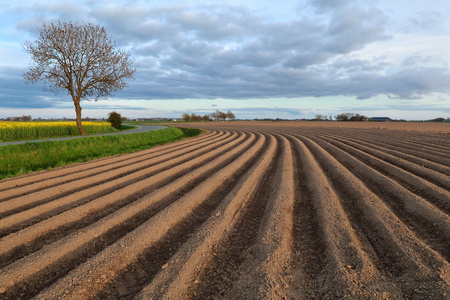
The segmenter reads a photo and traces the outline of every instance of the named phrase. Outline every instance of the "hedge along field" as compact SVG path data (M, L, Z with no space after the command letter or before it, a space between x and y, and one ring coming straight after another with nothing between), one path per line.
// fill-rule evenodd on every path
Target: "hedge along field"
M129 153L148 148L154 146L178 140L183 138L200 134L202 130L194 129L186 129L170 127L165 129L141 133L122 135L106 136L86 137L77 139L61 141L48 141L36 143L29 143L18 145L0 146L0 179L24 174L35 171L42 170L65 165L76 162L82 162L102 157L125 153Z
M79 135L79 132L75 122L0 122L0 142L33 139ZM116 131L109 122L91 122L87 121L82 123L87 134L91 134L112 132Z

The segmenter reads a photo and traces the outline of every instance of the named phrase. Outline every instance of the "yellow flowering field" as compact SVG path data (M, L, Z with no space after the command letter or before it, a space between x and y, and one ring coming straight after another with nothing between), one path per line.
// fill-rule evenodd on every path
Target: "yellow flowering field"
M70 122L33 122L8 122L0 121L0 142L8 141L21 140L46 138L55 137L79 135L78 129L74 121ZM109 122L91 122L87 121L82 123L86 133L91 134L115 131Z

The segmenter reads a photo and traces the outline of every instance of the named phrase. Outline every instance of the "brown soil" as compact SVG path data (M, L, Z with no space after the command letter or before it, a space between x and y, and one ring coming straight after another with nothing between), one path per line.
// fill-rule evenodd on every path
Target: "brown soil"
M182 125L206 129L206 135L142 151L0 181L0 299L280 299L450 299L450 123L235 122Z

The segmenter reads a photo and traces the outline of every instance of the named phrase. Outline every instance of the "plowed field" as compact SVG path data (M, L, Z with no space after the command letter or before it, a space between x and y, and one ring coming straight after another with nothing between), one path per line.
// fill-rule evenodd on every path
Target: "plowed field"
M303 125L296 123L233 122L190 125L206 129L206 133L194 138L142 151L0 181L0 299L239 299L450 299L450 123L400 128L377 124L341 126L334 122Z

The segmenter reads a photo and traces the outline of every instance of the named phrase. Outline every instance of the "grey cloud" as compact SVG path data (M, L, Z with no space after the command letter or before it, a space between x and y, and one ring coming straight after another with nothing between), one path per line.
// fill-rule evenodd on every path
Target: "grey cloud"
M382 58L378 58L376 57L370 60L364 60L350 56L345 56L337 59L328 65L328 74L336 78L346 78L350 77L355 74L357 75L364 74L379 73L383 72L385 68L389 66Z
M37 29L44 23L58 20L65 21L75 20L80 19L80 16L86 16L89 11L89 9L81 4L72 1L56 2L46 2L44 3L37 3L29 7L16 9L20 12L29 14L32 11L32 16L17 23L16 28L20 30L24 30L28 32L33 36L36 36L38 32Z
M430 29L439 28L442 23L443 19L443 15L439 12L435 11L421 11L423 12L419 12L414 16L410 18L409 19L409 26L407 30L407 31L411 31L419 29L426 30Z
M193 10L182 5L176 5L143 9L138 6L110 6L107 8L95 8L88 14L93 18L102 23L115 32L112 33L124 42L131 41L147 41L155 39L159 41L169 43L178 47L187 41L191 42L196 40L219 41L234 40L242 36L244 31L248 31L249 26L256 27L260 22L258 17L250 15L247 10L229 6L208 6Z
M442 68L430 67L428 68L410 69L406 69L392 75L392 82L396 84L394 87L391 83L391 89L397 89L396 95L407 98L416 95L426 94L432 91L441 92L445 92L449 91L448 82L450 82L450 73L448 68Z
M303 52L299 53L293 54L291 58L284 63L284 66L291 68L301 69L310 65L313 65L317 63L321 63L333 56L329 53L328 53L306 52Z
M409 69L404 69L391 75L385 76L370 74L353 76L351 81L357 88L353 91L357 96L360 99L370 98L377 95L384 94L391 95L395 98L402 98L413 99L432 92L449 92L450 90L448 83L450 79L450 70L447 68L443 68L427 67L429 68ZM350 87L347 88L351 91Z
M350 5L356 1L357 0L310 0L310 5L315 8L315 10L319 13L321 13L336 10Z
M39 108L52 107L56 106L56 102L50 100L51 98L44 97L42 92L43 88L43 84L38 84L31 86L25 86L22 76L22 70L18 68L4 67L0 67L0 107L9 108L19 108L23 107L30 108Z
M331 19L326 37L326 42L325 49L334 53L348 53L354 50L360 49L364 46L374 41L384 40L390 38L383 32L386 24L386 19L380 11L373 9L364 10L356 7L351 7L351 8L334 13Z
M29 109L38 108L74 108L71 97L64 91L62 91L56 95L53 93L45 90L45 85L42 83L31 84L27 85L22 76L23 71L21 68L9 67L0 67L0 108L25 108ZM100 109L105 107L93 107L93 109ZM141 108L131 108L126 107L126 109L143 109Z
M183 7L178 10L173 10L167 15L170 19L171 23L179 24L181 29L188 28L192 31L195 31L197 37L211 41L217 41L230 39L233 40L238 36L242 35L251 22L256 22L250 26L253 26L259 23L259 19L251 15L246 9L233 7L226 7L225 9L221 6L208 6L198 11L192 11Z
M146 94L150 98L156 99L160 98L164 99L203 98L209 99L222 98L232 98L237 99L282 97L293 98L297 97L342 95L355 96L361 99L369 98L382 94L393 95L394 97L411 98L430 93L430 91L445 92L449 90L447 84L450 79L450 71L446 68L405 69L391 75L384 75L377 72L383 69L383 62L376 66L363 61L354 60L346 64L342 61L338 62L341 66L329 72L328 77L324 77L324 73L319 70L313 71L286 69L281 67L263 72L245 72L232 80L223 80L208 76L187 76L183 74L174 75L163 78L157 78L152 81L151 85L132 83L129 89L124 90L123 95L133 91L137 94ZM345 66L344 71L338 72ZM329 65L327 69L332 69Z
M136 79L117 96L128 99L176 99L199 98L207 99L226 98L238 99L284 97L293 98L298 97L344 95L368 98L381 94L410 98L436 91L448 90L446 80L450 79L448 66L429 68L406 64L396 74L382 75L388 64L382 59L355 59L351 53L373 42L388 38L385 32L386 20L382 12L372 8L362 10L357 1L335 1L315 0L310 2L316 9L327 14L305 16L299 15L298 19L283 22L267 20L244 7L218 6L187 7L182 5L144 8L137 5L120 6L112 4L107 6L94 6L90 9L73 5L74 9L86 12L81 16L74 15L76 21L90 21L103 25L119 46L128 48L136 59ZM37 17L51 18L58 16L58 12L64 17L71 15L66 9L56 7L48 14L38 8L35 15L21 23L21 28L28 29L37 22ZM28 98L39 103L37 90L33 87Z

